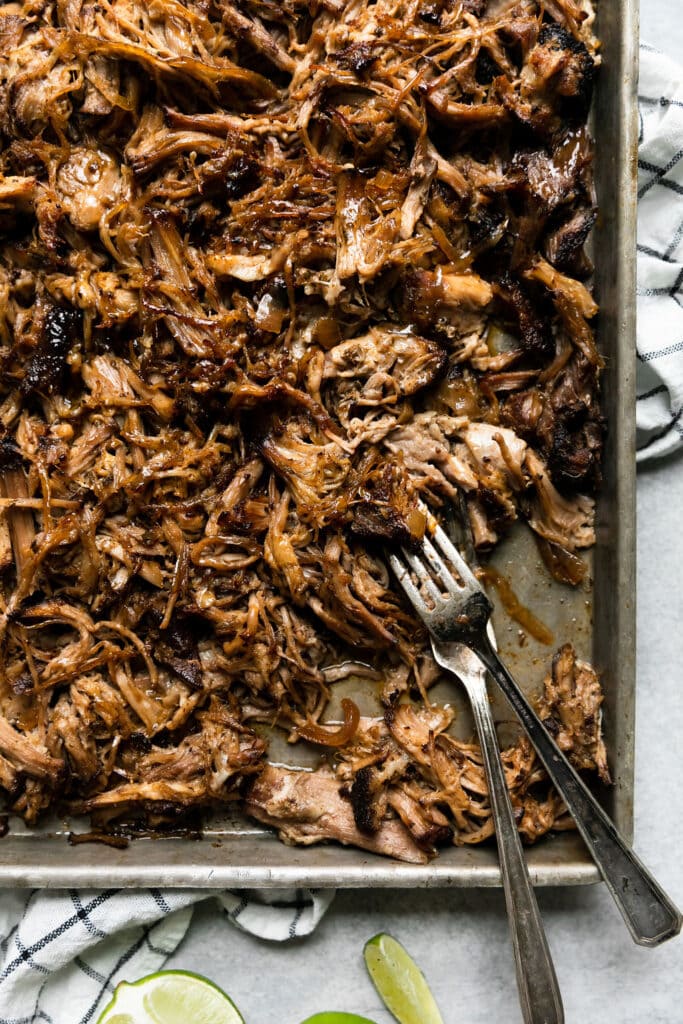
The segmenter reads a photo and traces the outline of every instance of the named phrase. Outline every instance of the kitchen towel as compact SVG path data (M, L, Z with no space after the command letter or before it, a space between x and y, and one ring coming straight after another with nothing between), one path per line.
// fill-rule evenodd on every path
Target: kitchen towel
M93 1024L110 1000L117 982L138 978L161 969L169 956L179 945L189 926L196 903L212 900L228 922L264 940L285 941L303 937L313 931L334 898L334 890L274 890L228 891L139 889L135 890L6 891L0 898L0 1024Z
M640 128L638 174L638 235L637 428L638 461L669 454L683 444L683 67L648 46L641 43L639 93Z
M208 893L204 890L135 890L8 892L0 898L0 1024L88 1024L96 1021L118 981L134 979L160 969L187 932L196 903L211 899L229 923L264 939L284 941L304 936L314 930L333 899L334 890L310 890ZM647 45L642 45L639 93L640 121L638 247L638 394L637 415L639 460L667 454L683 444L683 69Z

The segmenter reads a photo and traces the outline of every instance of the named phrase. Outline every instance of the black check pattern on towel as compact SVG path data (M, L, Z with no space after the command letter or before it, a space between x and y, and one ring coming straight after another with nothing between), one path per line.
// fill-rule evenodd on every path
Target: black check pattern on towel
M638 170L638 335L637 416L639 461L671 453L683 445L683 70L649 46L641 43L639 97L640 135Z
M265 939L284 942L310 934L334 898L334 892L308 889L209 893L205 890L111 890L96 891L12 892L0 901L0 1024L93 1024L111 999L117 984L160 970L177 947L189 927L195 904L212 899L230 925Z

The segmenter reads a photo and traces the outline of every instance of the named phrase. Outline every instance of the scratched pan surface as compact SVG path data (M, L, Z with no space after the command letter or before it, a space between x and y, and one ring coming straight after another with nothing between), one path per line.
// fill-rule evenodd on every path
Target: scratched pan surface
M592 556L593 587L575 592L550 582L528 532L520 528L498 551L495 564L510 578L519 597L553 632L556 645L572 639L580 656L588 657L601 672L605 693L604 724L614 788L599 794L621 831L630 838L633 820L633 742L635 663L634 383L635 373L635 186L637 151L636 101L638 16L637 0L601 0L598 32L603 42L603 64L598 81L594 119L597 142L596 173L601 214L595 233L596 294L600 303L599 340L607 365L604 375L604 410L610 428L605 455L605 481L598 508L597 543ZM81 823L54 821L32 831L13 821L10 834L0 841L0 885L63 886L234 886L492 886L501 884L494 846L447 848L430 865L408 865L331 844L302 848L285 847L270 833L239 817L211 820L201 841L186 839L136 840L125 851L92 844L69 847L65 835ZM598 875L575 832L544 839L527 852L532 878L538 884L576 884L597 881ZM502 653L529 692L538 692L553 650L530 639L521 645L518 627L498 613L495 624ZM472 735L472 723L456 683L439 684L438 696L456 707L455 731L464 738ZM503 739L508 739L515 726L503 699L493 694L493 705ZM351 684L364 713L372 713L378 704L367 684ZM284 748L273 756L292 761L295 756Z

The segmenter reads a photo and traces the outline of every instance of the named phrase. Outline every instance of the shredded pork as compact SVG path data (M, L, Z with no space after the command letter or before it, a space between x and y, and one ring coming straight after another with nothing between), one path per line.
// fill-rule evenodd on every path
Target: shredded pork
M204 808L234 800L295 843L329 838L420 862L442 842L480 842L492 829L480 752L449 735L450 714L428 701L437 673L423 630L390 578L379 544L419 544L425 525L418 498L439 515L463 501L478 549L488 551L517 519L529 525L553 574L575 584L584 574L579 552L593 543L593 493L599 483L603 426L597 403L601 359L594 342L586 239L596 216L586 118L597 57L590 5L571 0L473 0L26 0L0 6L0 784L9 808L31 824L50 807L90 812L97 829L175 827ZM599 725L600 682L565 646L555 661L542 708L563 747L581 768L607 772ZM528 743L521 741L503 754L522 833L529 841L567 821ZM325 726L327 703L347 663L383 695L385 717L365 720L347 706L342 727ZM319 746L321 770L300 774L268 764L268 729Z

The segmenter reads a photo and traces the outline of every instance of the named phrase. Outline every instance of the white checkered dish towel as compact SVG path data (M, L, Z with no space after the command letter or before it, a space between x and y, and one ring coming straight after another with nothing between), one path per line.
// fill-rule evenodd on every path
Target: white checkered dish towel
M638 357L637 390L638 461L668 454L683 445L683 67L642 43L639 89L640 131L638 192Z
M196 903L212 899L229 922L257 936L281 942L311 933L335 897L332 889L208 894L205 890L133 890L3 893L0 904L0 1024L94 1024L119 981L134 979L160 969L187 932ZM639 460L667 454L683 444L683 69L648 46L641 46L638 253L638 404L637 411Z
M196 903L212 900L228 922L249 933L270 941L286 941L311 934L334 898L334 890L272 890L228 891L140 889L136 890L9 891L0 895L0 1024L95 1024L119 981L131 981L161 969L187 932Z

